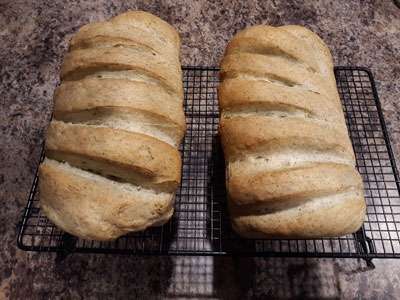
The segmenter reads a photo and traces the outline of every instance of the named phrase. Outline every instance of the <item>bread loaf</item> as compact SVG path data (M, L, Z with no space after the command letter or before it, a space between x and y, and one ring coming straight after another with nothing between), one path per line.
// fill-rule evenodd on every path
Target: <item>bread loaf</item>
M318 36L306 28L298 26L255 26L237 33L228 45L221 66L221 82L218 93L221 113L220 122L220 132L226 163L226 180L232 226L241 236L252 238L313 238L339 236L359 230L365 216L365 205L362 179L355 167L355 157L348 134L334 76L332 59L328 48Z
M47 131L45 159L40 167L39 182L41 208L48 218L62 229L76 236L87 239L104 240L114 239L126 233L141 230L164 223L172 216L174 195L181 178L181 160L178 148L185 131L185 119L183 109L183 92L181 68L179 60L180 48L180 39L175 29L161 19L146 12L130 11L107 21L85 25L73 36L61 70L61 85L55 90L53 119Z

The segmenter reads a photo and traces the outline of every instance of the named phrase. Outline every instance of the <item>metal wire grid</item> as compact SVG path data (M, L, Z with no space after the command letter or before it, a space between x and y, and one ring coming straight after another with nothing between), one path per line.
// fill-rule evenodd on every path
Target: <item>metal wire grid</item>
M400 183L394 157L391 148L376 89L371 73L365 69L338 68L335 73L337 78L338 86L346 116L346 119L356 156L358 169L363 177L365 190L365 197L367 204L367 218L364 224L364 230L365 236L369 237L370 256L377 257L389 257L400 256L400 242L398 230L400 229L400 199L399 195Z
M366 258L400 256L400 240L397 227L400 227L400 211L399 182L376 91L371 73L363 68L339 67L335 69L339 94L343 103L347 124L356 154L358 168L364 179L368 214L362 230L355 234L333 239L299 240L248 240L239 238L231 229L227 210L224 171L224 162L218 136L218 105L216 93L218 82L218 68L186 67L184 71L185 105L187 132L181 149L183 162L182 183L176 195L175 213L171 221L162 227L149 229L143 232L127 235L113 242L101 242L80 240L60 231L41 214L35 194L37 179L36 177L20 226L18 244L21 249L38 251L90 252L95 253L197 255L224 255L231 254L261 256L359 257Z

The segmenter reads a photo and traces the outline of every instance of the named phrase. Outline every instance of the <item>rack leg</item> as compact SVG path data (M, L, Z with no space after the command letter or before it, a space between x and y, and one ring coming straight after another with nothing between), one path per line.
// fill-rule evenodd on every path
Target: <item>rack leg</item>
M364 228L362 228L357 232L355 233L355 237L360 247L361 252L368 254L375 253L375 249L372 241L365 233ZM364 259L368 268L372 269L376 268L372 261L372 257L366 257L362 259Z
M63 250L64 251L57 252L56 258L56 262L60 262L64 261L66 257L70 254L74 252L75 246L76 246L77 238L69 234L65 233L64 233L61 239L61 247Z
M368 268L371 269L375 269L375 266L373 262L372 263L372 258L364 258L365 261Z

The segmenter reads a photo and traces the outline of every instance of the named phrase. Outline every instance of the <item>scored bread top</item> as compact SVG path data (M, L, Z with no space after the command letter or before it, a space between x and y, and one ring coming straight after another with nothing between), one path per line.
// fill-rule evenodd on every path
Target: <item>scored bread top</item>
M303 202L294 206L288 206L284 209L279 208L275 210L264 209L264 207L258 207L258 210L249 210L247 207L239 206L234 203L230 203L230 210L233 228L241 235L250 238L299 238L336 237L348 233L354 232L358 230L364 219L365 215L365 203L362 191L348 191L331 195L313 198L308 201Z
M313 71L320 71L319 66L313 54L313 50L310 45L302 43L301 39L282 29L285 27L276 28L271 26L260 25L247 28L237 33L229 43L225 51L225 55L228 55L240 52L265 55L266 54L278 55L286 57L294 61L297 61Z
M125 183L119 183L102 176L71 167L66 163L62 163L46 158L39 168L40 179L39 184L41 207L45 214L60 228L75 235L86 239L105 240L114 239L127 232L142 230L152 225L165 223L172 216L173 206L173 195L169 193L157 193L150 189L145 189Z
M334 236L352 232L360 227L365 210L362 180L355 167L355 158L351 142L349 138L333 71L332 57L328 48L318 36L304 27L291 25L278 27L260 25L248 28L236 34L228 44L221 65L221 83L218 90L220 109L220 135L226 162L226 179L233 226L237 232L246 237L311 237ZM355 219L341 224L326 216L341 208L351 210L345 212L347 216L354 214ZM318 222L323 222L325 217L327 223L318 229ZM344 198L350 205L344 204Z
M260 155L270 149L272 150L287 146L291 146L294 149L299 148L325 150L330 150L347 159L354 165L354 155L351 144L348 138L347 133L343 127L323 121L310 120L304 116L290 115L283 115L285 116L263 114L259 112L258 114L240 115L227 118L223 116L220 123L220 131L225 154L230 162L231 161L252 153L259 153Z
M78 81L71 81L63 82L57 89L55 93L54 115L55 119L67 122L92 122L94 125L101 117L103 124L107 119L114 121L114 126L124 123L127 127L133 124L140 114L143 120L138 121L144 126L149 127L150 133L159 130L167 132L167 140L163 139L165 141L172 140L171 144L178 146L185 132L185 118L182 106L182 98L168 94L161 88L157 85L144 82L135 82L122 79L105 79L100 80L92 78L86 78Z
M250 80L243 78L225 79L218 90L220 102L219 100L220 109L225 116L237 112L279 112L289 114L302 114L309 118L324 121L332 121L340 125L344 125L344 117L341 108L334 102L320 94L301 88L297 88L293 87L289 88L286 86L262 80Z
M180 51L180 38L176 30L166 22L149 13L141 11L130 11L103 22L92 23L82 27L70 42L70 51L65 57L61 72L62 79L74 80L90 76L97 77L101 76L123 78L134 81L141 80L148 82L154 82L164 88L171 93L176 93L179 97L183 98L183 88L181 82L181 68L179 59Z
M155 138L142 134L100 126L93 126L81 124L75 124L53 121L47 131L46 152L48 157L53 158L63 157L73 166L77 166L83 169L95 171L106 176L111 176L117 179L143 186L171 192L175 191L180 181L180 156L175 148Z
M176 94L182 98L183 90L181 82L181 70L179 65L175 63L171 63L160 55L154 55L143 49L131 49L120 46L109 48L92 48L72 51L66 54L61 72L61 78L64 80L78 80L88 76L99 78L106 77L113 78L115 74L118 78L136 81L144 81L152 82L161 86L168 92Z
M180 38L178 32L171 25L159 18L149 13L142 11L130 11L112 18L107 21L88 24L82 27L73 37L70 43L71 50L90 47L94 39L101 39L107 46L116 41L116 45L124 45L145 46L149 47L163 55L170 57L179 62L180 44Z
M40 169L41 205L47 216L59 227L79 237L106 240L113 239L130 231L136 231L165 223L172 216L174 194L181 180L181 160L178 148L186 128L183 106L183 94L182 75L179 57L180 53L180 38L176 30L163 20L146 12L130 11L106 21L89 24L82 27L71 40L69 51L65 56L61 72L61 85L56 89L53 119L47 132L45 160Z

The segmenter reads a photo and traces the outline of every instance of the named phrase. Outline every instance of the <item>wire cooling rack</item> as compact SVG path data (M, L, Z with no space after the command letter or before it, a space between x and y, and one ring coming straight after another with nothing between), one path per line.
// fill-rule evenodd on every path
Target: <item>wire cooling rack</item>
M37 177L35 177L26 208L19 226L18 245L21 249L31 251L41 251L132 254L153 255L238 255L261 256L341 257L357 257L367 259L389 257L400 257L400 213L399 182L395 164L372 75L367 69L356 67L335 67L338 90L342 101L348 127L357 159L357 166L364 179L367 216L363 227L357 233L338 238L306 240L248 240L239 238L231 229L227 209L224 173L224 162L218 136L218 119L219 115L217 98L218 72L217 68L187 67L183 69L185 93L185 110L187 121L187 132L181 149L183 162L182 183L176 195L175 213L172 219L164 226L124 236L113 242L99 242L78 239L59 230L41 213L36 195Z

